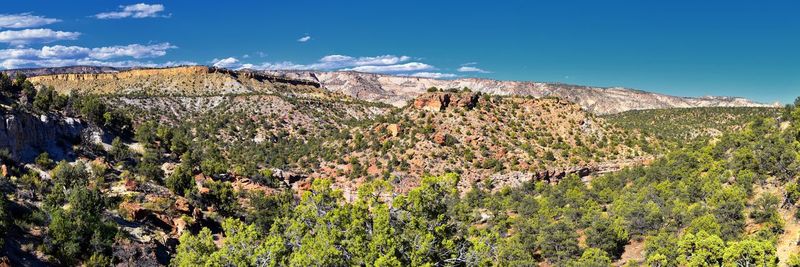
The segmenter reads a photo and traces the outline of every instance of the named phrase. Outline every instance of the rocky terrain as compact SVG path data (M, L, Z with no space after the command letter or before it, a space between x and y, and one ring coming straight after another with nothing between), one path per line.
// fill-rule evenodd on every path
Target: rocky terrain
M782 118L788 110L745 108L667 109L600 115L629 109L729 105L758 105L746 100L722 98L697 99L672 97L619 88L595 88L542 83L504 82L476 79L436 80L345 72L282 72L236 71L198 66L159 69L118 69L83 67L25 71L34 77L1 77L0 112L0 226L4 257L0 257L0 264L31 266L42 265L133 266L178 265L197 243L192 238L202 238L210 251L225 247L241 233L248 233L247 241L259 242L261 234L314 244L325 244L309 237L319 233L351 233L370 212L383 210L387 222L409 245L435 227L460 227L458 242L472 250L485 241L475 234L507 233L546 247L555 237L527 230L553 224L553 220L567 220L560 231L574 233L575 248L599 245L592 237L612 224L627 230L606 253L612 257L644 261L637 249L622 247L662 224L661 213L689 211L684 217L700 204L659 207L655 202L664 188L698 188L708 194L723 192L724 181L758 184L752 173L738 171L736 179L720 179L718 166L741 166L761 171L760 176L785 174L745 164L757 157L762 165L775 161L775 170L795 169L794 155L781 130L794 129ZM674 154L672 144L693 141L697 136L720 137L719 149L700 149L706 156ZM706 160L727 155L725 146L758 141L769 131L776 132L767 140L719 162ZM750 124L739 142L719 133L738 132L748 120L764 118L763 122ZM523 249L539 262L548 262L554 257L545 249ZM296 255L309 255L300 247L275 238L275 249L297 249ZM345 216L309 226L309 217ZM414 225L420 217L431 222L417 229L403 229ZM702 199L682 192L686 204ZM713 181L717 186L700 186L697 181ZM433 216L416 215L425 210L434 210ZM458 219L442 225L445 215ZM616 225L622 219L636 223ZM714 179L693 179L707 174ZM235 222L252 225L241 229ZM360 242L346 251L357 251ZM442 212L457 207L458 213Z
M318 177L335 177L346 193L353 192L366 177L393 177L396 188L402 191L415 187L426 173L440 173L455 172L460 174L459 189L466 191L474 185L485 186L490 190L517 186L532 180L558 181L570 173L582 177L641 163L650 157L647 153L658 141L612 127L603 120L582 110L580 106L557 98L539 98L508 96L502 97L467 91L463 92L428 92L417 97L412 104L386 115L383 121L349 130L354 139L331 144L347 148L348 153L334 162L322 162L320 170L311 175Z
M71 157L72 144L77 143L84 133L84 131L87 127L86 123L77 118L64 118L59 116L35 115L23 112L14 112L6 114L0 110L0 149L6 149L13 158L24 161L31 161L43 151L47 152L54 158L59 160Z
M317 82L329 90L371 101L379 101L397 106L401 106L431 87L447 89L452 88L460 89L466 87L476 91L498 95L528 95L536 97L554 96L579 104L588 111L598 114L609 114L632 110L668 108L707 107L768 106L747 99L736 97L678 97L619 87L606 88L555 83L516 81L501 81L488 79L466 78L449 80L398 76L355 72L313 72L291 71L267 71L266 73Z
M153 93L152 90L160 90L158 93L187 94L251 93L266 90L257 82L248 82L240 78L253 78L258 81L282 79L286 82L295 81L322 88L358 99L374 102L379 102L401 107L431 87L446 89L467 87L474 91L499 95L528 95L536 97L555 96L578 104L585 109L596 114L610 114L633 110L685 107L715 107L770 106L739 97L684 97L672 96L619 87L606 88L555 83L516 81L501 81L488 79L466 78L449 80L398 76L344 71L325 72L319 71L254 71L250 70L234 71L197 66L160 69L142 69L130 71L105 67L77 67L11 70L4 71L8 73L20 72L30 76L48 76L32 79L46 84L59 85L72 89L80 89L69 86L70 80L74 85L79 81L93 81L93 85L88 87L101 92L119 90L130 92L135 89L139 93ZM153 84L145 77L156 73L174 75L174 79L168 84ZM191 75L208 76L217 76L201 83ZM137 77L138 81L126 84L123 80L119 85L115 79L123 79Z
M224 153L242 150L267 150L284 149L308 152L283 159L262 155L268 166L304 177L341 177L341 187L355 188L359 182L353 178L394 176L399 191L414 187L425 173L463 172L462 189L490 176L499 188L533 179L558 179L570 173L584 176L642 161L651 149L645 137L611 127L587 111L587 107L542 92L562 88L543 83L504 82L476 79L453 81L342 72L274 72L236 71L198 66L172 68L111 71L107 69L78 69L80 73L64 73L29 77L35 86L51 86L61 93L97 95L112 106L123 107L136 121L155 120L193 133L200 129L211 135L195 135L220 146ZM593 88L573 87L575 92L595 92ZM356 84L342 78L352 77L365 80ZM372 88L374 82L387 84L386 88ZM439 92L430 93L428 87L440 87ZM240 164L245 164L253 157L242 157ZM383 103L401 106L395 109ZM471 85L482 89L472 91Z

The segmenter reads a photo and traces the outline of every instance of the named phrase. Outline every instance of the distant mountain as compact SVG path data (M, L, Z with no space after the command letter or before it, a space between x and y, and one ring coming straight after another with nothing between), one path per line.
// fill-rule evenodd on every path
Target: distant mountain
M206 67L193 67L203 69L199 72L217 72L235 76L264 77L317 84L325 89L367 101L380 102L400 107L406 105L411 100L427 91L431 87L446 89L457 89L468 88L473 91L501 95L512 95L542 97L558 97L578 104L588 111L597 114L612 114L632 110L699 107L751 107L772 106L739 97L712 96L702 97L679 97L619 87L598 87L551 83L520 81L504 81L475 78L467 78L447 80L344 71L325 72L321 71L291 71L287 70L265 71L242 70L232 71ZM11 70L3 71L7 73L21 72L29 76L39 76L65 74L94 74L123 72L128 69L86 66ZM211 92L223 92L230 88L185 88L192 91L207 90ZM164 72L172 72L168 69L178 69L186 67L167 68ZM248 92L246 84L242 89L240 85L235 86ZM68 79L65 76L53 79ZM230 84L216 84L224 87Z
M668 108L707 107L748 107L771 106L740 97L709 96L705 97L679 97L619 87L609 88L552 83L517 81L503 81L475 78L468 78L448 80L353 72L277 71L265 71L268 73L294 79L303 79L320 83L324 88L369 101L378 101L398 106L405 105L410 100L426 91L430 87L445 89L466 87L474 91L499 95L528 95L536 97L558 97L579 104L588 111L598 114L610 114L633 110Z

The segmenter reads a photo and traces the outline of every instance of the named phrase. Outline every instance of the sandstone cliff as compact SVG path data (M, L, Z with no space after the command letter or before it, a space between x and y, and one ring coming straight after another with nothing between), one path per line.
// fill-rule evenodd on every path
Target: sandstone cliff
M62 92L72 91L82 93L125 95L169 96L204 96L250 94L256 93L265 94L275 93L288 86L295 86L301 90L311 90L320 86L315 82L290 79L249 71L233 71L224 69L202 66L184 66L182 67L151 69L133 69L114 72L63 73L35 76L28 78L31 82L37 85L52 86Z
M515 95L539 97L558 97L578 104L586 110L596 114L610 114L633 110L668 108L767 106L744 98L734 97L679 97L619 87L609 88L552 83L517 81L501 81L488 79L470 78L447 80L342 71L327 72L315 71L263 71L243 70L237 71L201 66L184 66L180 67L157 69L119 69L94 67L78 67L14 70L5 71L11 73L17 71L36 77L30 79L36 83L55 86L61 90L90 91L94 93L163 95L205 95L267 93L275 92L279 84L308 86L314 88L321 87L329 91L368 101L384 103L402 107L431 87L446 89L467 87L474 91L499 95Z
M57 160L70 157L72 144L80 139L82 132L87 126L80 120L72 118L67 118L51 115L36 115L24 112L15 112L0 115L0 149L7 149L13 158L24 161L31 161L42 152L48 152L52 158Z
M467 87L474 91L500 95L528 95L536 97L552 96L562 98L578 104L588 111L598 114L609 114L632 110L668 108L715 107L768 106L744 98L736 97L679 97L619 87L608 88L552 83L517 81L501 81L488 79L468 78L448 80L353 72L313 72L291 71L267 71L273 75L282 75L288 78L301 79L318 82L327 89L370 101L378 101L398 106L402 106L431 87L435 87L443 89Z

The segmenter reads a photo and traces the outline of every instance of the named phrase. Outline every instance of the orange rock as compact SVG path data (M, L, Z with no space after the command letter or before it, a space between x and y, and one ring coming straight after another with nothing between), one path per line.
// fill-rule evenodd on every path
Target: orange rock
M298 190L298 194L301 191L306 191L310 190L311 186L311 182L308 180L304 180L306 181L299 182L297 186Z
M119 205L119 207L120 211L131 219L135 220L139 220L143 219L146 215L147 211L141 207L141 205L137 203L129 202L124 202Z
M370 165L367 170L367 173L370 175L376 175L380 173L380 169L375 165Z
M420 96L416 99L414 103L414 107L425 110L434 111L439 111L443 110L447 107L450 102L450 94L444 93L428 93Z
M189 204L187 199L183 197L178 197L175 202L175 208L176 210L181 212L188 213L192 210L191 205Z
M210 189L206 187L200 187L198 190L199 193L202 194L208 194L210 191Z
M444 133L438 132L434 134L433 138L433 142L439 145L445 145L446 141L446 136Z
M185 221L181 218L174 218L172 221L174 226L173 231L172 231L175 236L181 236L187 227L187 222Z
M389 124L386 128L389 133L390 133L392 137L396 137L399 135L400 129L398 124Z
M135 191L138 187L138 182L135 181L137 180L129 179L125 181L125 186L126 190L131 191Z

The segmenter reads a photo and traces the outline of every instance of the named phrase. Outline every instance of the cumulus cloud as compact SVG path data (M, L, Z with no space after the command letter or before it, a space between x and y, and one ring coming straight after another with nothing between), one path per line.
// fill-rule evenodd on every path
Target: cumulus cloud
M0 14L0 28L28 28L37 27L58 22L60 22L60 19L48 18L41 16L32 15L31 13L22 13L20 14Z
M413 77L428 78L440 79L447 78L453 78L458 77L458 75L449 73L429 72L418 72L414 73L407 75Z
M299 42L306 42L310 40L311 40L311 36L307 35L302 37L296 40Z
M117 57L130 57L138 59L165 56L167 50L177 48L177 47L168 43L161 43L159 44L148 45L134 44L122 46L101 47L92 49L92 58L101 59L105 59Z
M308 64L299 64L288 61L278 62L266 62L258 64L248 63L244 63L233 57L212 60L212 66L234 69L280 70L348 70L370 72L391 72L400 72L407 68L408 71L434 69L433 67L423 63L415 62L399 64L411 60L411 57L405 56L386 55L367 57L355 57L335 54L322 57L318 61Z
M126 58L138 59L159 57L166 55L167 50L176 48L176 46L166 43L145 45L137 44L91 48L76 46L65 46L61 45L49 46L45 46L39 49L29 48L22 48L0 49L0 66L5 69L25 67L47 67L77 65L90 65L124 67L140 66L147 67L181 65L196 65L192 62L171 62L161 63L145 62L130 60L107 61L111 59Z
M46 43L63 40L75 40L80 36L80 32L74 32L56 31L49 29L26 29L24 30L12 30L0 32L0 43L5 43L18 46L33 43Z
M227 57L229 58L219 59L216 58L212 60L212 66L220 68L239 68L243 65L239 63L239 60L233 57Z
M161 14L165 9L164 5L160 4L151 4L139 3L131 5L124 6L120 6L121 11L107 12L96 14L95 17L99 19L111 19L134 18L141 18L164 17L168 17L171 15L165 15Z
M91 48L76 46L65 46L61 45L49 46L45 46L40 49L28 48L18 48L4 49L0 50L0 59L62 59L87 58L101 60L123 57L129 57L137 59L146 58L158 57L166 55L166 51L177 47L168 43L150 44L149 45L135 44L126 45Z
M254 64L248 63L233 67L231 68L239 69L243 69L266 70L313 70L307 65L297 64L287 61L282 62L267 62L260 64Z
M189 65L199 65L195 62L187 61L170 61L159 63L148 61L125 60L115 61L106 61L86 59L51 59L39 60L17 59L8 59L4 60L0 60L0 69L12 69L36 67L57 67L83 65L98 66L119 67L123 68L128 67L167 67Z
M320 68L329 68L327 69L346 67L374 65L391 65L410 60L411 58L407 56L402 56L386 55L371 57L361 57L355 58L350 56L340 55L329 55L320 59L317 67Z
M461 67L457 69L457 71L462 72L469 72L486 73L490 73L490 72L476 67L468 66L461 66Z
M430 65L424 63L416 62L412 62L408 63L391 65L370 65L344 69L344 70L349 71L367 72L382 73L408 72L413 71L431 70L435 68Z

